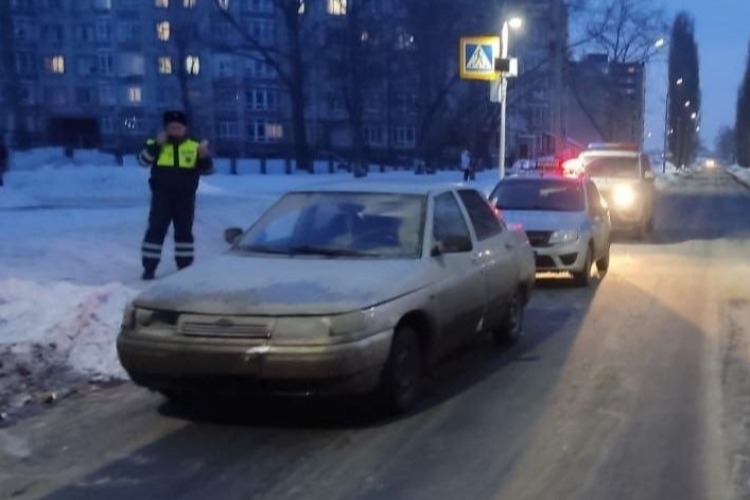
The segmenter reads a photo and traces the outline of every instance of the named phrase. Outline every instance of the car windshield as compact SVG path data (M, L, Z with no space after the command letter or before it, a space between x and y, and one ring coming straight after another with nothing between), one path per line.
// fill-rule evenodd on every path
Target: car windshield
M637 157L604 157L590 159L585 162L585 170L588 175L593 177L639 178L640 171L639 162Z
M544 179L536 180L524 180L501 183L495 192L494 203L502 210L549 211L572 212L585 211L585 203L584 192L580 183L562 180Z
M426 197L417 195L369 193L323 192L292 193L285 196L267 212L258 221L241 239L234 249L244 252L293 256L305 255L329 258L416 258L420 256L425 215Z

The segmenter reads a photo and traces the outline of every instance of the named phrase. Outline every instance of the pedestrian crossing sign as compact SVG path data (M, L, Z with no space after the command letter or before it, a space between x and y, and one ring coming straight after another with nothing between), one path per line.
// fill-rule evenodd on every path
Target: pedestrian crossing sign
M500 56L500 38L493 36L483 36L481 37L466 37L461 39L460 46L460 59L461 67L460 75L462 79L486 81L493 81L499 79L499 73L496 71L495 62Z

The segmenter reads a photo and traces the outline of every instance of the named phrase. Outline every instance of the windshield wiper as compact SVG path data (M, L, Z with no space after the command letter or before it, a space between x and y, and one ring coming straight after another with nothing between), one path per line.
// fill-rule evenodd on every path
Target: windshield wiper
M373 255L363 252L349 249L335 248L322 247L307 245L303 245L290 248L288 253L291 255L318 255L328 257L368 257Z

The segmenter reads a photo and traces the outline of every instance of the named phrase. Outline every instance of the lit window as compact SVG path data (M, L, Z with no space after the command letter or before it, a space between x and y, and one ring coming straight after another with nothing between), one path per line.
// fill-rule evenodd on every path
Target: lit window
M60 55L56 56L45 58L45 66L48 72L57 74L61 74L65 72L65 64L64 57Z
M336 16L343 16L347 14L347 0L328 0L327 10L328 14Z
M193 75L198 75L200 72L200 60L198 56L188 55L185 60L185 67L188 74Z
M159 57L158 61L159 73L162 74L173 74L172 65L172 58L167 56Z
M164 41L168 41L170 38L170 24L168 21L164 21L157 24L157 36L159 40Z
M169 0L155 0L155 7L160 8L168 8L169 6Z
M230 0L217 0L218 7L225 11L229 9Z
M194 8L196 4L196 0L183 0L183 7L186 8Z
M283 138L283 126L279 124L269 124L271 123L265 125L265 135L268 140L278 140Z
M298 15L304 15L306 10L306 0L299 0L298 9Z
M142 103L142 87L128 87L128 98L129 102L134 103Z

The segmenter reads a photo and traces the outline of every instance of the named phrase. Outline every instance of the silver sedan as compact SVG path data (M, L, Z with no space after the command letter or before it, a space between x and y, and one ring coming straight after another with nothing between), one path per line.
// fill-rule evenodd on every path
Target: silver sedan
M522 333L523 311L533 289L535 270L532 250L524 235L507 229L478 191L456 186L432 187L347 183L320 190L293 192L284 196L247 231L227 229L231 250L215 260L174 275L142 293L126 311L117 347L122 364L136 383L183 400L199 390L242 392L253 390L294 395L375 393L394 410L405 410L417 397L423 372L447 354L482 333L491 332L499 342L515 342Z

